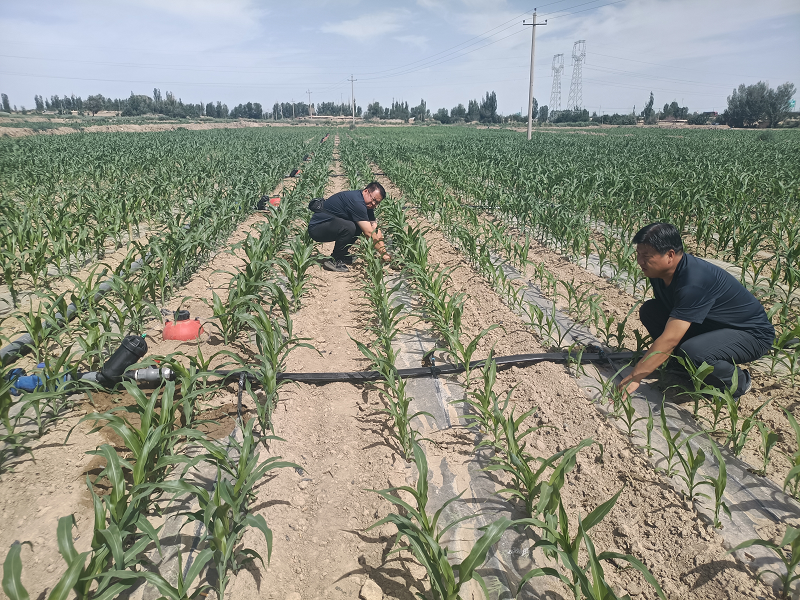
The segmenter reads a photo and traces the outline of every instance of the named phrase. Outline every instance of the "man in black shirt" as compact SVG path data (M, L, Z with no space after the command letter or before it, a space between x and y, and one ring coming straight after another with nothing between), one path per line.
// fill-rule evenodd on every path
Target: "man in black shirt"
M637 246L637 261L644 274L650 278L655 298L645 302L640 309L640 320L655 341L633 370L619 385L619 389L632 393L643 379L669 358L676 347L698 367L704 361L714 368L708 380L720 389L733 387L733 374L737 372L737 387L733 395L737 398L750 390L751 374L737 365L756 360L767 353L772 345L775 333L762 305L735 277L718 267L684 252L679 232L672 224L654 223L642 228L632 239Z
M349 270L347 265L353 263L349 250L361 233L372 239L379 251L383 252L382 236L377 227L374 209L387 195L381 183L373 182L362 190L353 190L336 193L324 201L323 211L314 213L308 225L308 231L311 238L318 242L336 242L330 259L323 262L323 268L330 271L345 272ZM383 258L387 260L389 255L383 254Z

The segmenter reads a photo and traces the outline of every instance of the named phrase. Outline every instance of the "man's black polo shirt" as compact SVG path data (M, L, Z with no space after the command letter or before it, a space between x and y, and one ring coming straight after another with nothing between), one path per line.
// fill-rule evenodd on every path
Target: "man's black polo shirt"
M726 271L692 255L684 253L675 271L670 285L666 286L662 278L650 278L655 297L668 311L671 318L699 324L704 331L723 329L734 329L746 331L771 345L775 335L774 327L768 319L762 305L739 281Z
M336 193L324 201L324 212L314 213L308 225L315 225L329 221L333 216L354 222L365 221L375 221L374 211L366 206L361 190L352 190Z

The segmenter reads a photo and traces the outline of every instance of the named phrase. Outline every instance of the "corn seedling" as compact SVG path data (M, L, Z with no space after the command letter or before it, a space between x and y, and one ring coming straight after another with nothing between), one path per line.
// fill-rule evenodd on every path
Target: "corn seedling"
M677 396L680 397L688 396L693 402L694 407L693 412L695 419L699 418L700 401L705 401L705 397L713 387L705 382L708 376L713 373L713 367L704 362L697 367L688 357L677 355L673 357L689 374L692 390L684 386L680 386L683 391ZM716 417L712 429L716 427L716 423L719 417Z
M190 493L199 500L198 511L185 513L190 521L202 522L206 532L204 541L213 554L211 560L217 572L216 590L220 599L224 598L225 590L229 580L228 570L237 571L248 563L257 560L264 562L260 554L252 549L240 547L239 543L246 529L253 526L263 534L268 549L267 560L271 557L272 545L272 533L262 515L248 513L248 508L255 484L270 471L284 467L301 468L293 463L281 461L279 457L271 457L261 463L257 452L253 431L255 420L251 418L243 429L243 443L235 446L239 454L238 462L230 463L226 453L207 442L204 445L209 454L208 458L217 464L217 471L214 489L210 494L205 488L191 484L184 479L153 484L152 488L169 493L179 494Z
M425 454L418 444L414 444L414 455L419 474L416 487L404 486L374 491L389 502L403 509L404 514L392 513L369 527L367 531L388 523L395 525L398 531L397 542L405 538L409 546L394 549L391 554L407 549L426 568L435 600L461 600L460 592L463 585L472 580L477 581L488 598L488 593L485 582L476 570L483 564L490 549L514 522L503 517L483 528L484 534L479 538L466 557L459 564L451 565L448 559L448 548L442 545L442 538L445 533L460 523L477 515L465 515L440 527L439 521L445 509L460 498L461 494L448 500L431 516L426 511L428 499L428 469ZM414 499L415 507L392 494L398 491L408 492Z
M309 268L317 262L315 255L315 247L312 241L307 238L307 233L305 237L297 236L290 242L289 247L291 254L287 262L282 260L279 264L287 280L287 285L292 295L294 311L299 309L301 299L311 279Z
M705 478L711 486L714 491L714 527L717 528L723 527L719 517L721 509L731 518L731 514L727 504L723 501L724 493L727 483L727 469L725 461L719 449L716 444L712 442L711 447L718 464L718 473L717 477L706 476Z
M665 405L665 401L662 401L660 416L660 431L666 442L667 446L666 453L654 448L654 451L661 455L666 461L666 467L659 469L668 477L673 477L676 473L674 468L675 464L675 460L680 451L680 447L685 443L687 443L688 437L678 442L683 431L679 428L673 435L667 423Z
M688 498L693 501L695 497L700 497L709 498L707 495L696 491L701 485L712 485L704 478L698 479L699 471L705 463L706 457L705 453L700 445L695 452L690 443L691 439L702 434L704 432L696 432L683 440L675 452L683 469L683 473L677 473L677 476L686 484ZM686 447L684 452L680 451L680 446Z
M560 489L564 486L566 476L575 466L578 452L596 442L590 439L585 439L575 446L561 451L547 458L534 457L526 452L524 438L542 427L532 427L520 432L521 424L534 410L528 411L516 419L512 411L503 424L504 441L502 451L492 457L492 462L485 470L492 471L497 470L507 472L512 477L512 487L500 490L497 494L506 494L519 499L524 503L526 513L531 516L550 510L560 497ZM545 471L553 469L549 479L543 478ZM531 463L538 463L537 467L532 467Z
M800 573L796 573L800 558L800 530L788 524L780 543L759 539L748 540L736 546L730 552L750 547L755 545L770 549L775 553L783 564L785 572L778 572L767 569L761 570L758 574L759 580L764 573L770 573L776 576L782 584L781 595L786 599L790 595L793 582L800 578ZM789 551L785 550L788 545Z
M756 421L756 424L759 430L761 441L761 450L763 462L762 468L756 472L762 476L766 476L767 468L770 462L771 456L771 452L779 440L778 434L761 421Z
M533 519L521 519L514 524L527 524L542 528L545 533L544 538L534 543L534 548L542 548L546 555L559 558L569 577L562 575L553 569L535 569L527 573L518 584L517 596L526 583L535 577L546 575L556 576L572 590L577 600L583 597L592 600L616 600L617 596L606 581L602 566L603 562L624 561L640 572L662 600L666 600L664 593L656 580L647 568L635 556L612 552L597 553L587 532L604 519L614 506L623 489L619 490L611 499L601 504L587 515L585 519L579 519L575 537L570 537L568 517L560 500L556 512L546 514L544 521ZM582 546L586 556L586 564L582 567L579 561Z
M788 491L795 498L800 498L800 426L790 411L784 408L782 408L795 434L795 445L797 449L793 453L789 453L779 450L780 453L784 455L789 462L791 467L783 483L783 490Z
M313 346L304 342L293 334L292 322L287 312L284 316L285 332L280 323L267 314L260 305L255 305L255 315L243 315L244 320L250 324L254 331L256 345L259 352L257 356L259 365L256 375L265 395L263 403L253 392L248 381L248 391L255 402L262 434L272 429L272 415L277 403L277 390L285 381L279 381L277 377L278 373L285 370L286 362L290 353L297 348L304 347L315 350Z
M499 395L493 390L496 380L497 365L493 358L493 351L489 356L482 367L483 379L483 387L469 392L467 398L454 402L462 403L471 408L473 412L468 412L464 415L464 419L469 426L477 425L482 435L488 436L492 439L479 442L478 447L488 445L496 449L502 448L502 437L505 420L504 414L516 386L506 392L504 399L501 403Z

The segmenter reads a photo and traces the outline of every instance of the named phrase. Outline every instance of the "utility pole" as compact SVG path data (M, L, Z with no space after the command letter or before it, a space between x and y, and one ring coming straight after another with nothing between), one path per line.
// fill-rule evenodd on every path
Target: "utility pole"
M351 76L350 80L351 84L351 92L352 114L352 124L354 128L355 126L355 107L354 90L353 85L354 81L356 81L353 77L352 73Z
M312 119L313 119L313 111L311 103L311 91L307 90L306 94L307 93L309 97L309 114Z
M295 118L295 112L294 101L292 97L292 120L296 119Z
M532 122L533 98L534 70L535 48L535 27L538 25L547 25L547 20L543 23L537 24L536 21L537 14L535 8L532 17L532 23L527 23L523 20L523 25L528 25L532 26L531 58L530 65L530 84L529 93L528 116L527 139L531 141L532 131Z

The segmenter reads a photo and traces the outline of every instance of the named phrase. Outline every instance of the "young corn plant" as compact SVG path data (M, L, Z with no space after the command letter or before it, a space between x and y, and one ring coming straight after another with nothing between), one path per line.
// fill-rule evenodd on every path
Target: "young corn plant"
M493 351L484 363L482 370L483 376L483 387L469 392L467 398L453 402L462 403L471 408L473 412L466 412L464 419L469 426L477 426L481 434L489 438L479 442L478 447L489 446L497 450L502 449L502 440L505 420L504 413L509 404L516 386L506 392L505 398L501 401L499 396L494 390L496 379L497 365L493 357Z
M577 530L574 537L570 535L568 517L562 502L558 502L557 511L545 514L545 520L531 519L517 520L515 524L533 525L544 530L544 538L534 543L534 548L542 548L546 555L559 558L568 575L564 575L555 569L545 567L532 570L521 579L517 589L517 595L521 592L526 583L535 577L548 575L557 577L572 590L577 600L584 597L590 600L616 600L617 596L606 581L602 563L624 561L640 572L661 599L666 600L666 596L657 581L643 563L634 556L613 552L605 552L597 553L587 532L604 519L614 506L623 489L619 490L611 499L600 505L588 514L584 520L579 518ZM581 567L580 560L582 547L586 556L586 564Z
M227 451L205 440L203 444L208 452L203 458L215 463L217 467L214 490L210 493L204 488L181 479L154 484L152 489L175 494L192 494L199 500L198 511L184 513L189 520L203 523L205 530L204 542L212 553L211 561L216 571L216 591L220 599L224 598L226 588L230 579L229 570L236 572L249 563L259 559L263 566L264 561L260 554L253 549L240 547L239 543L246 529L252 527L258 529L263 535L268 548L267 561L271 558L272 544L272 533L263 516L249 513L249 505L254 495L253 488L259 480L272 470L288 467L300 469L298 465L280 460L280 457L271 457L261 463L253 433L255 419L250 419L243 429L243 444L233 443L240 456L237 462L231 462Z
M763 462L762 464L762 468L755 472L763 476L766 476L767 468L771 459L771 452L780 439L778 434L761 421L757 421L756 424L759 430L761 441L761 450Z
M721 528L722 524L719 516L722 509L731 519L731 514L727 504L723 501L725 491L727 484L727 469L725 461L719 449L716 444L712 442L711 447L718 464L718 477L706 476L706 480L711 486L714 492L714 500L715 504L714 511L714 522L713 524L715 528Z
M398 533L395 544L405 538L409 546L396 548L391 555L408 549L427 571L435 600L461 600L461 587L469 581L476 580L488 598L486 583L476 570L483 564L490 549L514 522L504 517L483 528L484 533L477 541L468 554L459 564L450 565L447 546L442 546L442 538L445 533L460 523L478 515L467 515L441 526L439 522L443 512L448 506L460 498L461 494L448 500L431 516L426 511L428 499L428 467L424 452L418 444L414 444L414 455L419 475L416 487L404 486L382 490L373 490L382 497L403 510L403 514L392 513L369 527L367 531L388 523L396 525ZM393 494L398 491L408 492L414 499L415 507Z
M298 348L303 347L315 350L313 346L304 342L302 338L296 337L293 333L292 321L287 312L283 314L283 328L281 323L266 313L260 305L255 305L255 314L243 316L244 320L251 325L255 334L255 340L258 351L258 366L255 375L264 393L263 403L251 388L248 379L248 392L255 403L262 435L273 430L272 415L277 404L279 387L287 382L278 379L278 373L285 371L286 363L291 352Z
M800 425L789 410L782 408L785 413L795 435L795 446L797 449L792 453L785 452L781 450L778 451L790 462L790 469L784 481L783 486L784 493L788 490L795 499L800 498Z
M712 485L706 478L699 477L699 471L705 463L706 459L706 455L702 447L698 447L696 453L690 444L690 440L702 434L704 432L697 432L692 434L682 441L680 445L685 446L685 452L681 452L680 448L675 449L675 453L683 469L683 473L677 473L677 476L683 481L687 488L687 495L689 500L693 500L697 497L701 497L709 499L709 496L700 492L696 491L700 486L707 485Z
M289 244L290 255L287 261L279 263L287 281L288 288L292 295L294 310L298 310L302 296L306 293L311 277L309 268L317 263L314 244L306 234L302 236L296 236Z
M560 499L560 491L565 482L565 477L575 466L578 452L596 442L587 437L575 446L561 451L547 458L534 457L525 451L526 444L523 438L543 427L532 427L520 432L522 423L536 409L533 409L515 419L512 408L511 414L503 421L503 449L492 457L492 462L485 470L506 472L512 479L511 487L500 490L497 494L506 494L523 501L526 513L532 517L550 509ZM544 478L544 473L550 468L554 469L549 478Z
M759 579L766 573L770 573L778 578L782 585L781 594L782 598L788 598L792 591L792 585L800 576L796 569L800 563L800 529L788 525L779 544L771 541L758 538L745 541L729 551L729 553L756 545L767 548L773 551L783 564L785 572L778 572L768 569L761 570L758 574Z

